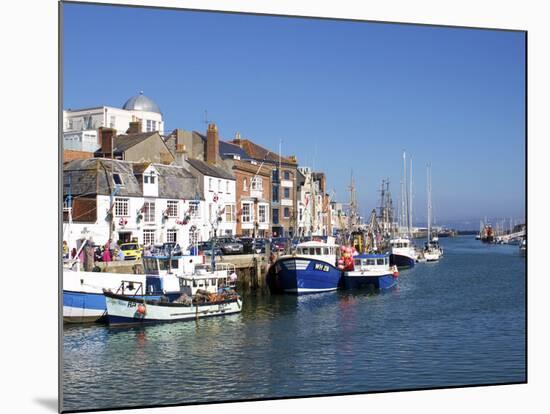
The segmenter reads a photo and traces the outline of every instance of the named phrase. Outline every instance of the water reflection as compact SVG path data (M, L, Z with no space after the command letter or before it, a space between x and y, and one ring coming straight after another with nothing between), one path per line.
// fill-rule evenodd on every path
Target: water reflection
M344 291L302 296L251 295L244 298L242 314L189 322L131 327L71 326L64 328L64 383L65 409L101 408L115 406L165 404L349 392L517 381L525 380L525 261L514 254L514 246L496 246L481 253L471 241L459 239L444 240L445 255L441 262L427 266L421 264L400 273L398 288L380 294L366 291Z

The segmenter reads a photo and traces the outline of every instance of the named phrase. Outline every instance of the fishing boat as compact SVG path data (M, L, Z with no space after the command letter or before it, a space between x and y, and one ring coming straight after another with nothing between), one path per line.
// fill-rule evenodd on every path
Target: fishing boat
M107 309L107 321L110 325L129 324L140 324L183 321L193 320L206 317L220 316L242 312L242 298L235 292L234 265L218 263L214 271L205 265L196 267L193 274L182 274L172 273L171 265L175 264L163 257L149 257L144 259L144 267L147 274L147 283L144 291L143 285L138 286L138 292L146 295L126 295L104 289ZM127 283L123 281L121 288ZM169 273L165 273L167 268Z
M394 239L390 240L390 264L396 266L400 269L405 268L410 268L414 266L417 256L414 246L411 242L409 238L405 237L399 237Z
M310 241L297 244L294 254L281 256L269 269L267 277L267 283L271 293L282 293L303 294L333 291L337 289L341 279L342 273L336 266L337 253L339 248L335 243L333 237L328 237L326 241Z
M353 270L344 272L343 281L343 285L345 289L369 288L377 290L389 289L393 287L397 284L398 276L398 271L396 266L390 266L389 254L362 254L354 257L353 262L354 266Z
M106 301L103 293L104 289L115 291L121 286L122 282L126 282L123 295L138 296L139 286L147 285L147 274L113 273L107 272L83 271L78 257L88 241L84 241L80 247L74 259L68 260L64 263L63 270L63 323L83 323L106 322ZM204 256L182 256L178 257L165 257L166 260L171 260L174 266L179 266L182 272L190 274L194 272L195 266L203 264Z
M492 226L489 224L485 224L482 231L481 237L481 241L484 243L494 243L495 241L494 232Z

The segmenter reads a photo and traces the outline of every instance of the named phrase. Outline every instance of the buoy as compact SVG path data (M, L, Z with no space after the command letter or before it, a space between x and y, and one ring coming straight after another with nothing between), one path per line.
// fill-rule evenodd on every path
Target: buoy
M145 315L146 311L146 309L145 305L141 304L139 304L137 308L137 313L142 314L140 315Z

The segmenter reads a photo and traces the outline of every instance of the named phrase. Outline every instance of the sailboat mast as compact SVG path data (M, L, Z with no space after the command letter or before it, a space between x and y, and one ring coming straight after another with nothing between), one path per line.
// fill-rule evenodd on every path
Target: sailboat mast
M409 189L409 194L408 198L409 202L408 209L408 227L409 237L412 238L412 191L413 185L412 164L412 158L411 156L409 163L410 161L410 171L409 178L410 182Z
M428 183L427 187L428 191L428 244L432 239L432 177L431 168L430 164L428 164L427 173Z

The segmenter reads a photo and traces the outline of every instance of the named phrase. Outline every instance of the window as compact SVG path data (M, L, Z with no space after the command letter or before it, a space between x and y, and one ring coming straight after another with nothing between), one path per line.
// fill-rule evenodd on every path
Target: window
M129 199L127 198L116 198L115 201L115 216L129 216Z
M113 173L112 175L114 183L121 186L124 185L122 178L119 173Z
M152 171L148 174L150 175L144 175L143 179L145 184L154 184L155 182L155 175L153 171Z
M191 218L195 218L196 219L200 218L201 214L200 215L199 202L197 201L190 201L189 206L189 214Z
M189 241L192 246L198 242L198 232L195 231L191 229L190 231L189 229Z
M155 221L155 203L154 199L149 201L145 201L143 208L143 212L144 220L145 223L154 223Z
M114 115L113 117L111 114L110 119L109 127L111 128L115 128L116 122L115 123L116 119Z
M218 179L218 192L222 192L222 180L220 179Z
M275 185L274 184L272 191L272 201L275 202L279 202L279 187Z
M384 259L377 259L377 265L384 265Z
M152 127L151 131L156 131L157 129L156 122L157 121L153 120L150 122L152 123Z
M259 222L262 223L266 223L266 206L264 205L260 205L259 207L258 205L258 210Z
M143 244L146 245L151 245L155 243L155 230L148 229L144 229L146 230L143 230Z
M226 204L228 205L225 205L225 221L228 222L234 222L235 220L235 205L230 204Z
M324 249L323 247L323 253L324 255L328 255L329 253L329 249L325 247Z
M284 178L285 180L289 180L290 178L290 172L288 171L284 171Z
M299 221L303 221L303 208L299 208Z
M288 188L284 188L284 198L288 199L289 197L290 199L290 189Z
M284 218L290 218L290 209L287 207L285 207L284 210Z
M242 205L242 221L243 223L247 223L251 222L250 208L250 204L246 203Z
M146 123L146 130L147 132L151 132L153 130L152 127L152 122L151 120L147 120Z
M273 224L278 224L279 222L279 209L273 209L272 212L272 216Z
M230 192L229 187L229 181L226 181L226 193L229 193Z
M176 200L168 200L167 203L167 211L168 217L178 217L178 201Z
M243 191L248 191L248 186L247 179L245 178L243 178Z
M375 264L375 259L367 259L367 266L374 266Z
M170 229L168 230L167 231L167 242L172 243L176 243L177 241L177 230Z
M254 190L262 190L262 181L261 177L256 176L252 178L251 183L251 189Z
M209 178L209 187L208 185L209 191L213 191L213 179L211 178Z
M275 168L272 172L272 181L274 182L278 182L279 178L279 171L276 169Z
M319 246L318 248L315 248L315 254L317 255L321 255L322 250Z

